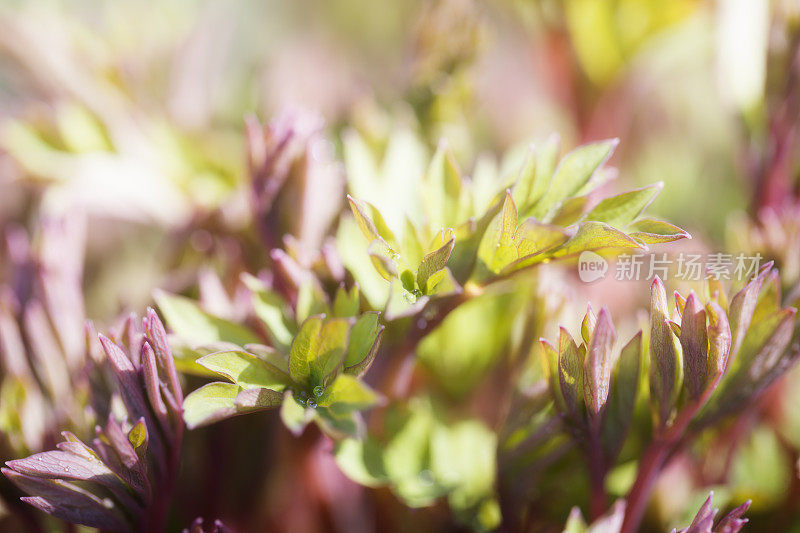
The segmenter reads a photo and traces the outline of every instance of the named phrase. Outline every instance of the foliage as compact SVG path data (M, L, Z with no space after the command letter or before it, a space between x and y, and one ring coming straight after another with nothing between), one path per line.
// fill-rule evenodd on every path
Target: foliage
M702 533L799 528L800 419L796 412L800 350L800 231L798 211L800 28L796 12L784 3L608 0L481 3L465 0L378 4L311 0L308 5L129 2L62 6L33 0L0 8L0 278L0 530L54 531L75 526L112 531L547 531L628 533L671 529ZM644 279L588 281L580 274L587 258L608 271L626 255L654 259L697 251L758 257L760 266L739 280L705 271L695 280L649 274ZM146 13L148 32L129 30Z

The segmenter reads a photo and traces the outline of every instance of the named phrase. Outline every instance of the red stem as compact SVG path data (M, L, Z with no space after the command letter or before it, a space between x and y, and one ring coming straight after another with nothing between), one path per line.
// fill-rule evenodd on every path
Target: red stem
M625 519L620 533L633 533L637 531L645 512L652 490L663 467L682 443L687 442L692 439L685 439L685 433L690 423L699 410L705 405L720 379L720 374L700 397L688 404L678 415L673 424L654 439L648 447L640 463L636 480L628 494Z

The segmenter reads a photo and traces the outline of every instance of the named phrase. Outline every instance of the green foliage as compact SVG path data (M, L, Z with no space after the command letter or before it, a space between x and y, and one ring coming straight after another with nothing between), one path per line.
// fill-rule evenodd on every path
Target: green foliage
M504 175L488 178L494 188L487 207L481 211L475 197L477 185L465 179L446 144L440 145L423 180L421 197L427 225L420 228L407 218L400 239L396 238L377 206L349 197L351 210L358 226L368 243L368 252L374 268L386 280L401 285L406 299L413 302L422 296L441 296L460 291L463 284L470 281L488 284L495 276L508 274L536 264L579 255L582 251L627 248L646 248L647 243L666 242L687 237L688 233L666 223L638 218L663 186L658 184L602 200L591 208L590 193L607 179L601 167L616 147L617 141L598 142L575 149L554 166L557 143L551 141L538 150L533 145L507 190L503 193Z
M205 385L187 396L184 406L184 419L190 428L206 425L237 415L280 407L282 420L292 432L299 434L309 421L316 420L322 429L334 435L359 433L361 424L358 412L380 404L380 396L358 379L372 363L379 344L382 328L377 322L377 314L367 313L358 318L326 318L322 315L309 317L300 327L287 353L282 354L267 346L251 346L259 355L243 350L216 352L199 358L196 363L216 375L226 378L230 383L216 382Z

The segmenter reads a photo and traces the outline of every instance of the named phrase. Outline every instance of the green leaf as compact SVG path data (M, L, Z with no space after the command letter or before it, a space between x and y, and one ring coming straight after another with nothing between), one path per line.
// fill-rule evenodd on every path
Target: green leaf
M607 458L613 463L619 453L632 422L640 380L640 375L642 340L642 333L640 330L622 350L615 366L602 432L602 439Z
M594 173L611 155L618 144L618 139L613 139L584 145L577 148L568 153L561 161L555 171L549 187L535 206L533 213L536 218L540 219L552 208L576 193L587 183Z
M634 248L643 249L639 243L624 233L601 222L588 221L581 224L575 235L562 245L538 254L521 259L506 267L505 271L510 272L548 260L564 258L578 255L584 251L595 251L604 249L627 248Z
M581 326L581 335L584 342L587 346L590 342L591 338L594 333L595 325L596 327L597 318L592 308L590 302L587 306L587 311L582 321Z
M510 192L506 191L505 197L501 211L488 227L479 248L479 257L491 271L497 273L504 267L517 259L518 255L516 246L514 242L514 238L517 227L517 210Z
M360 485L376 488L386 484L388 479L383 462L382 450L380 444L371 437L363 440L351 439L345 439L336 443L334 451L336 463L346 476Z
M706 313L693 290L690 292L685 304L681 323L680 340L683 352L684 384L690 399L697 400L705 390L709 380L708 371L708 337L706 323Z
M525 300L525 295L514 293L509 286L503 290L493 289L459 306L448 315L437 328L423 338L417 348L418 359L431 372L440 386L453 396L463 396L485 379L494 364L503 357L516 319Z
M585 220L604 222L615 227L624 227L638 217L654 199L663 188L663 181L652 185L620 194L600 201L587 215Z
M386 473L393 485L393 489L406 504L412 507L420 507L429 505L438 497L446 492L445 488L436 483L430 471L430 438L435 423L428 407L418 400L414 400L409 406L410 410L403 412L396 429L384 447L384 465Z
M739 369L746 369L750 379L754 382L760 379L779 359L791 340L794 328L795 309L787 308L779 311L750 326L740 349L737 353L731 372L735 372Z
M529 199L532 195L532 191L537 174L536 171L536 150L535 145L531 143L526 154L513 188L512 195L516 205L523 209L532 203Z
M526 216L530 216L531 210L549 187L557 164L560 145L559 136L554 134L543 143L531 149L528 155L529 159L525 161L519 175L514 197L520 212ZM531 180L530 185L525 188L524 181ZM521 188L520 192L516 192L517 185ZM527 188L527 195L523 192Z
M441 247L424 256L417 270L417 277L416 275L417 284L423 294L428 294L428 279L435 273L444 269L450 256L454 246L455 239L452 237L447 241Z
M319 334L320 338L316 354L309 356L311 386L325 386L331 376L341 368L348 343L350 324L347 319L337 318L324 321Z
M347 195L349 205L359 227L369 242L377 239L385 241L390 244L394 242L394 235L388 227L379 211L373 206L367 202L356 199L349 195Z
M243 389L235 384L216 382L206 385L192 392L183 401L183 418L188 428L192 429L234 416L239 414L235 404L236 395Z
M251 388L240 391L235 399L236 408L241 411L255 411L269 409L280 406L282 404L284 397L283 393L278 391L267 388Z
M738 292L733 297L728 308L728 314L732 338L731 353L737 353L749 328L757 303L759 294L764 280L771 270L770 265L760 271L760 274L750 281Z
M606 405L610 387L613 360L612 347L617 337L607 308L603 307L598 315L591 341L587 348L583 372L584 400L591 417L598 418Z
M438 271L431 275L427 282L427 294L431 296L440 296L459 293L463 290L456 280L449 268L445 267L444 269Z
M567 523L564 525L563 533L587 533L587 525L578 507L573 507L568 517Z
M406 215L405 224L402 241L402 250L408 265L419 265L424 255L422 241L416 228L410 219Z
M246 328L240 325L212 315L202 310L197 303L185 297L174 295L161 291L156 291L154 297L162 314L173 331L180 337L196 345L212 344L218 342L229 342L241 346L250 343L258 343L259 339L256 335Z
M391 281L398 277L397 256L393 250L382 240L376 239L371 242L368 248L368 253L373 266L380 276L387 281Z
M349 342L344 363L345 370L353 368L362 363L367 359L372 359L377 348L378 339L383 327L379 325L379 312L367 312L360 316L352 327L350 333Z
M534 218L529 218L522 223L517 229L514 235L514 242L517 247L517 257L523 258L537 254L554 248L561 245L568 240L568 235L564 230L558 227L538 222Z
M723 309L713 302L709 302L706 307L706 311L709 323L707 331L709 345L707 365L708 383L712 382L724 373L731 348L732 338L731 332L727 316Z
M585 195L576 197L570 198L561 203L557 210L546 216L544 220L548 221L551 225L566 227L575 224L583 218L589 206L589 197Z
M315 410L315 421L323 432L335 441L348 438L364 439L366 428L361 414L356 411L336 411L328 407L318 406Z
M330 407L335 413L345 413L350 411L367 409L376 405L380 402L381 397L365 384L353 376L346 374L341 374L335 380L332 385L326 388L318 400L319 406L326 407Z
M128 434L128 440L135 450L147 442L148 438L146 426L143 420L139 420L131 429Z
M280 295L266 288L260 281L250 275L243 278L253 294L252 304L255 314L262 322L266 328L273 346L284 351L290 346L293 336L291 323L287 318L289 314L289 307Z
M447 142L443 141L439 144L426 173L425 190L423 197L432 226L437 227L442 227L459 221L462 183L461 174L452 152Z
M310 383L311 373L310 361L316 357L318 352L320 339L319 335L322 328L323 320L322 316L311 316L301 326L299 331L293 340L291 345L289 359L289 374L293 381L301 385L308 387Z
M350 290L346 290L344 286L340 286L337 291L334 299L333 310L333 316L338 317L352 317L358 315L360 308L360 298L358 286L354 285Z
M440 484L453 488L448 497L450 505L456 510L465 510L476 506L485 499L492 496L494 492L496 465L497 441L496 435L482 423L476 420L467 420L450 425L436 424L431 437L431 469L434 477Z
M575 342L563 326L560 330L559 347L559 380L561 392L568 412L575 420L580 420L584 409L583 374L583 368L584 360Z
M691 237L685 230L666 222L649 219L640 219L627 226L626 230L630 236L645 244L651 244L664 243Z
M308 424L314 417L314 411L303 406L295 399L292 391L287 391L284 396L280 412L280 417L285 426L289 429L292 434L296 436L300 435Z
M268 388L280 390L293 384L290 376L278 368L250 353L242 351L228 351L209 354L197 360L198 364L211 371L222 375L243 388Z
M679 392L683 369L681 349L676 345L676 338L669 324L669 309L665 289L660 279L656 276L651 287L650 334L650 374L649 379L651 398L656 409L661 426L665 426L669 420Z

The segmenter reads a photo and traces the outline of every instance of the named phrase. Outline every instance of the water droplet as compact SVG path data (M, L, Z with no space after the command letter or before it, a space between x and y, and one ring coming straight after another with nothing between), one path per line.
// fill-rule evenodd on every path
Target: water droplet
M65 472L69 472L70 470L71 469L67 466L65 466L64 469Z
M307 400L306 406L313 409L317 407L317 403L315 399L311 398Z
M324 392L325 390L323 386L322 386L319 385L314 387L313 392L316 397L320 397Z

